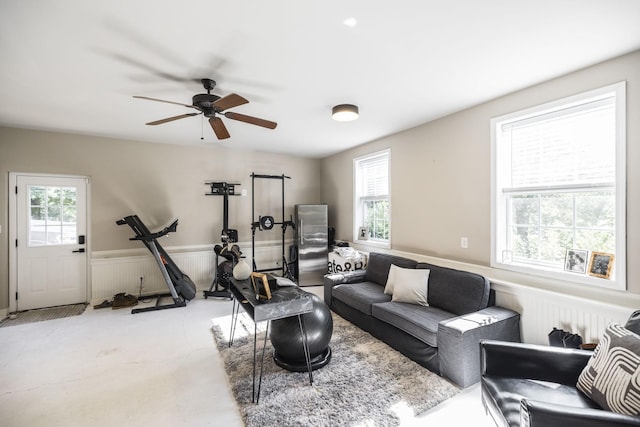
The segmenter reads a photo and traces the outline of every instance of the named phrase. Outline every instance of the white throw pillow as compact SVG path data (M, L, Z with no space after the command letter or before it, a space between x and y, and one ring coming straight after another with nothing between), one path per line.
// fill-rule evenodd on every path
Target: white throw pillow
M428 281L430 270L426 269L407 269L397 268L394 273L392 301L416 304L424 306L428 306Z
M387 280L384 291L384 293L389 295L393 295L394 283L395 274L395 270L401 268L391 263L390 267Z

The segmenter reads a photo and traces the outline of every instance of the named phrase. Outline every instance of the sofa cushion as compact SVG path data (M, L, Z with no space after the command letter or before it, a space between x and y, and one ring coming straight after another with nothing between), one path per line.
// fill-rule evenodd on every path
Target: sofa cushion
M602 338L578 379L577 388L603 408L618 413L630 415L640 415L640 385L638 380L640 376L640 337L620 325L612 324L607 327Z
M427 263L417 263L417 268L430 270L428 296L429 305L434 306L458 315L462 315L477 311L487 307L490 290L490 285L488 280L484 277L478 274L434 265Z
M375 303L387 302L391 300L391 296L384 294L383 289L377 284L370 282L362 282L350 284L341 284L334 287L332 293L332 298L336 299L367 315L372 315L371 305Z
M435 307L425 307L413 304L392 301L372 305L372 315L376 318L389 324L424 342L432 347L437 347L437 337L438 323L443 320L449 319L456 316L452 314Z
M428 288L429 270L421 269L403 269L392 265L390 271L390 275L394 272L395 280L392 297L392 301L409 303L424 306L429 306L427 298L428 292Z
M375 283L383 287L387 284L386 283L390 267L393 264L405 268L415 268L417 263L415 260L393 255L378 253L370 253L364 280Z

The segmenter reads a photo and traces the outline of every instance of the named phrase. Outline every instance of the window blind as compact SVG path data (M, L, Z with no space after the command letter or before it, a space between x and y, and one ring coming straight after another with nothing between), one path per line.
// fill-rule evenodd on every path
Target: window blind
M386 153L382 155L364 159L360 162L360 166L362 175L362 186L361 197L372 197L387 196L389 192L388 187L388 156Z
M598 187L615 183L616 166L615 101L612 96L571 107L546 113L502 125L501 129L503 141L510 145L510 165L508 173L509 184L504 190L551 187Z

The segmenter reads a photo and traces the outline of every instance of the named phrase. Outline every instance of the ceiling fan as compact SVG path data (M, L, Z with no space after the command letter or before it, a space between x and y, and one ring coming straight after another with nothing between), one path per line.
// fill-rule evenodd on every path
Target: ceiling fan
M230 135L220 116L230 119L247 123L271 129L275 129L278 123L230 111L225 111L231 108L248 103L249 101L243 97L234 93L221 97L210 93L217 84L213 79L200 79L207 94L197 94L192 97L192 105L142 96L132 96L135 98L181 105L188 108L198 109L199 113L188 113L176 116L166 118L146 123L146 125L157 125L201 114L205 117L209 118L209 122L215 134L218 139L228 139Z

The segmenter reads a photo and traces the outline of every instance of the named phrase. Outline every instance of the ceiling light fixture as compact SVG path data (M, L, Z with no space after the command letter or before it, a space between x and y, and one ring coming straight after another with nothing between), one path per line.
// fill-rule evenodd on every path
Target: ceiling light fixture
M333 107L332 112L332 116L334 120L339 121L351 121L357 119L359 116L359 110L356 105L348 104L341 104Z
M346 26L352 28L356 27L358 23L357 19L354 17L349 17L344 20L343 23Z

